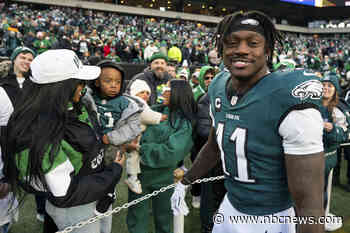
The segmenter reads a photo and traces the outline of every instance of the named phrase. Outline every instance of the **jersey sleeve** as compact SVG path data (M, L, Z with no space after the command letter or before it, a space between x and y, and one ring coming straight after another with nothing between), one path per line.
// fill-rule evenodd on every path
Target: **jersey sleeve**
M317 153L323 151L323 145L322 141L323 131L323 120L319 110L322 103L323 86L319 79L312 74L302 70L283 73L278 81L279 89L273 93L273 98L276 99L276 105L280 110L280 114L278 117L277 128L282 138L283 149L286 154L293 154L293 155Z
M279 134L281 135L284 152L286 154L298 155L309 154L317 153L323 151L323 144L322 140L323 130L323 121L320 112L312 108L291 111L284 119L279 128Z
M277 81L276 87L277 85L276 91L272 93L273 97L276 101L276 105L280 110L281 115L279 117L278 126L291 111L312 108L319 110L319 109L322 104L323 86L319 79L311 73L307 73L303 70L297 70L299 71L287 72L280 77Z

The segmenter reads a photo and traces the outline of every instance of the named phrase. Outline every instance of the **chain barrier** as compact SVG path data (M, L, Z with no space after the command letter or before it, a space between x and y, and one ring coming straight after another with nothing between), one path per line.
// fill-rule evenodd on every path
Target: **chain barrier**
M158 190L156 190L151 193L134 200L128 203L126 203L121 206L119 206L102 214L96 216L89 219L68 227L61 231L55 232L58 233L67 233L71 232L76 229L84 227L84 226L95 222L103 218L119 212L124 209L126 209L143 201L151 198L152 197L156 196L160 193L164 192L175 187L176 183L163 187ZM224 176L218 176L216 177L204 178L195 180L192 184L197 184L209 182L223 179L226 177Z

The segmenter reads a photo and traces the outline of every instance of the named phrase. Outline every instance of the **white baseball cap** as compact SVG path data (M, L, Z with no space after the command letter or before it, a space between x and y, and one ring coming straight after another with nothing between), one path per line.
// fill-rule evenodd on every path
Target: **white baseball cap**
M88 80L92 80L96 79L100 75L101 71L100 67L96 66L89 66L83 65L78 57L72 50L64 49L59 49L57 50L49 50L37 56L32 62L30 66L32 75L30 78L34 83L41 84L45 84L59 82L64 80L73 79Z

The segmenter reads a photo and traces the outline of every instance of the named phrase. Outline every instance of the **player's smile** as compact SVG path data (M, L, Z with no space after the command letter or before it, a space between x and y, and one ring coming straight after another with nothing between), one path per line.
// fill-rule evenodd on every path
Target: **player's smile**
M252 61L251 60L243 59L232 59L232 64L234 68L239 69L243 69L247 67L248 65L252 63Z
M237 31L233 32L226 37L224 43L224 63L231 73L233 77L239 80L248 80L252 78L258 78L263 76L266 74L267 64L267 60L265 46L265 38L260 34L256 32L250 31Z

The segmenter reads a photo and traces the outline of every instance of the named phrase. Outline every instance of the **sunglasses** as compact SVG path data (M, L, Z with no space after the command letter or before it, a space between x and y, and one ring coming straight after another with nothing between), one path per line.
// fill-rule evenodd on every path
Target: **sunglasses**
M205 75L204 80L210 80L208 79L213 80L214 78L214 76L206 76Z

